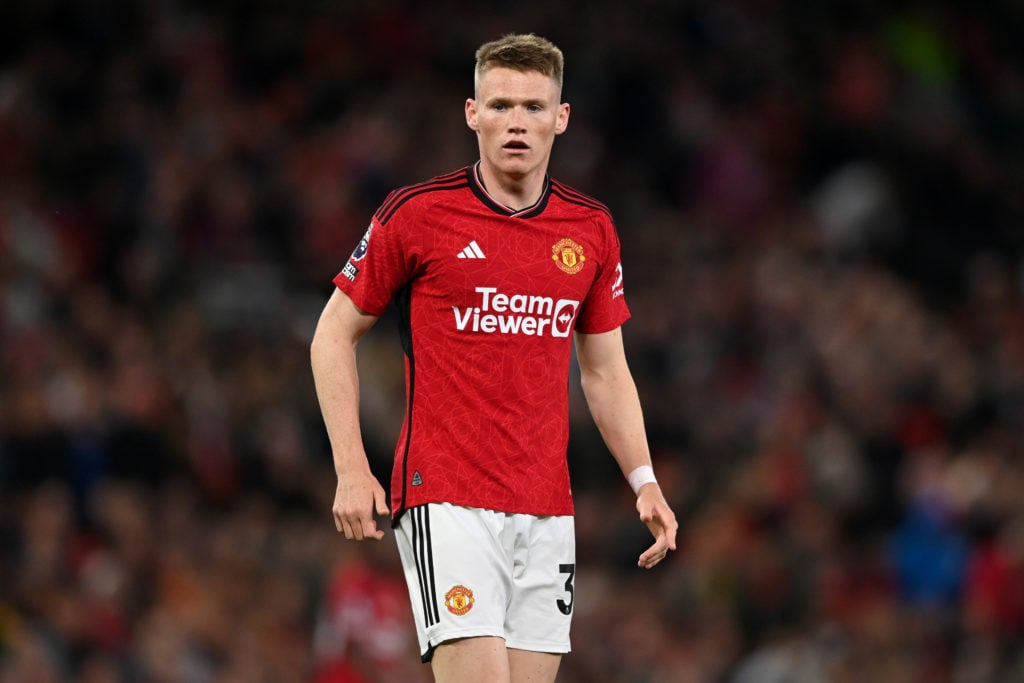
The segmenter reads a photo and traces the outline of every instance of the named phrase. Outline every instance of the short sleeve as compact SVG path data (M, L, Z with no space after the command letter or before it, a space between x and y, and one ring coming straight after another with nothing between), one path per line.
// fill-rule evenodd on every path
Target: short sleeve
M350 298L363 311L378 316L382 314L397 291L408 282L415 267L406 242L410 233L407 217L402 214L396 214L385 224L381 224L375 215L342 270L333 279L334 284Z
M610 218L601 222L601 257L599 263L599 271L583 304L576 325L576 330L583 333L592 334L610 331L622 325L631 315L624 297L623 272L618 235Z

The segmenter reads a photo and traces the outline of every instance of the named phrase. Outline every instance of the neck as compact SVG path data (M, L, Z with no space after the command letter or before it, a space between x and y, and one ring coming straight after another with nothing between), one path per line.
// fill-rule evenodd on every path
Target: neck
M516 211L530 207L539 200L544 187L545 179L545 173L535 173L516 176L497 172L482 161L479 167L480 177L485 189L492 198L504 205Z

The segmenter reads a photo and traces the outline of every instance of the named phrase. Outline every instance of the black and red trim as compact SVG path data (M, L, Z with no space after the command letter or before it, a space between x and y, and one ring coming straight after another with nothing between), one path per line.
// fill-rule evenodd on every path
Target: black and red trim
M611 212L607 206L599 201L589 196L579 192L568 186L556 180L551 180L550 184L552 193L564 201L582 206L605 213L609 218L613 218Z
M425 193L442 190L453 190L465 188L470 186L468 169L464 168L458 171L437 177L425 182L408 186L392 191L387 197L384 202L374 215L379 225L384 225L404 203L417 196Z

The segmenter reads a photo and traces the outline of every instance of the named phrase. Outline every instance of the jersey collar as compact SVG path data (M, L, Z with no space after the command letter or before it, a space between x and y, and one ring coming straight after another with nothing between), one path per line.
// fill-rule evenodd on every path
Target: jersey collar
M478 161L472 166L467 168L467 173L471 189L481 202L495 212L504 216L520 218L530 218L541 214L545 209L549 199L551 190L550 176L545 175L543 188L540 196L534 204L523 209L515 210L503 204L490 195L485 186L479 172L480 162Z

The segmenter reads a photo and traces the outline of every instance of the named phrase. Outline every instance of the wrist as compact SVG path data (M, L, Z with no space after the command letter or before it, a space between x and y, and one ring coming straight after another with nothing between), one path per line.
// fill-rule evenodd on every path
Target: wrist
M638 495L641 487L649 483L657 483L652 467L649 465L642 465L632 470L627 476L628 481L635 495Z

